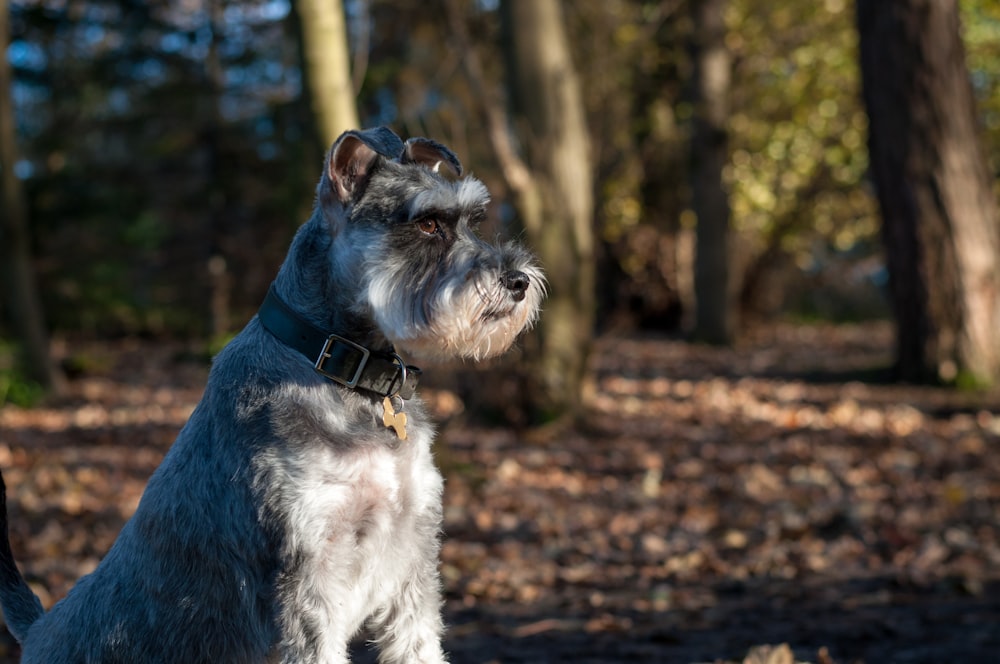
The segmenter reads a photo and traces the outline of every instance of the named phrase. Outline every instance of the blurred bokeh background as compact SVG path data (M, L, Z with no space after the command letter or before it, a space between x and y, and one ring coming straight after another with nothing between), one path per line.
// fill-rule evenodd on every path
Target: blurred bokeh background
M779 319L851 321L894 316L868 141L869 119L862 90L859 28L866 13L845 0L804 3L788 0L617 0L613 2L379 1L15 1L4 2L9 73L1 94L10 105L3 135L5 184L3 338L31 346L46 327L57 336L226 338L253 314L297 226L308 216L325 149L343 128L387 124L404 136L427 135L449 144L494 193L492 232L528 236L551 273L552 295L538 345L556 372L579 374L578 351L594 332L647 329L730 343L755 322ZM965 151L982 164L993 201L1000 150L1000 7L989 0L931 3L901 2L862 25L877 52L869 60L874 79L917 81L906 91L876 81L870 101L890 120L878 131L899 148L887 168L908 171L909 142L927 142L940 154ZM947 179L948 159L932 157L910 180L941 198L976 196ZM954 282L968 263L956 258L923 258L938 242L899 243L891 251L941 266ZM930 376L950 380L972 370L959 351L930 352ZM997 223L995 205L979 223L956 205L942 213L942 227ZM933 116L932 106L965 130L930 131L911 117ZM934 87L933 76L955 79L972 92L972 109L944 83ZM924 327L961 338L960 320ZM26 367L29 379L45 383L36 354ZM918 210L907 212L911 229L926 225ZM937 318L932 287L921 305ZM989 367L973 377L990 383L997 373ZM931 284L941 277L921 269Z

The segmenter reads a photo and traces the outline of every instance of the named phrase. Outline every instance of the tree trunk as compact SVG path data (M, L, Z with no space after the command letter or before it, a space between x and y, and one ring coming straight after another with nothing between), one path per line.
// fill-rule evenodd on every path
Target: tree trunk
M221 31L224 19L224 8L221 0L208 0L208 20L212 37L206 62L206 72L210 106L208 110L202 145L206 153L206 182L205 211L208 218L203 230L207 235L205 243L205 276L207 287L207 311L208 329L211 340L216 343L230 332L230 310L232 282L224 249L226 232L225 221L227 214L227 188L224 184L225 174L225 157L222 137L224 122L220 108L221 101L224 91L224 75L220 52L223 36Z
M736 308L733 290L730 285L730 210L727 191L723 181L723 170L728 161L728 137L726 125L729 114L729 95L731 72L731 57L725 44L726 31L723 17L727 0L702 0L694 4L694 131L691 148L692 162L692 206L697 219L694 285L696 302L695 337L708 343L727 344L732 341Z
M539 419L553 419L574 413L580 402L586 360L593 329L595 298L592 173L589 138L580 85L572 60L559 0L507 0L501 4L515 128L526 155L528 174L519 184L518 207L530 243L536 250L549 279L549 290L538 332L539 346L530 361L532 376L529 398Z
M900 379L913 381L966 379L983 385L1000 381L1000 215L979 134L979 124L960 35L958 0L858 0L857 8L864 96L870 120L869 143L871 166L883 218L882 231L897 331L897 368Z
M30 254L27 211L20 182L14 171L18 156L12 98L12 72L6 56L9 38L9 8L7 0L0 1L0 104L0 175L2 182L4 212L0 226L0 261L3 279L3 302L9 322L20 348L26 376L50 391L60 391L63 381L50 356L49 339Z
M356 99L350 71L350 59L344 10L342 0L298 0L296 4L303 49L303 57L309 92L321 139L329 146L345 130L359 128Z

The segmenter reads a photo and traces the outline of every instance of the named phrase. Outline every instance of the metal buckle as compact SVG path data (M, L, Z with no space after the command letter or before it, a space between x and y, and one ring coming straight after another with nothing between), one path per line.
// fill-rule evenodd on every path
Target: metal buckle
M325 377L349 388L356 387L361 377L370 355L370 351L366 348L355 342L335 334L331 334L327 338L322 350L319 355L314 364L314 368L317 372ZM332 357L331 349L336 342L344 344L360 352L362 356L357 368L352 378L348 381L342 377L323 370L322 366L325 360Z
M408 374L407 367L402 358L397 354L393 352L391 355L393 362L399 366L401 375L399 382L399 388L384 396L399 396L400 391L405 387ZM390 384L390 389L391 391L396 382L395 377ZM399 397L401 402L403 401L402 397Z

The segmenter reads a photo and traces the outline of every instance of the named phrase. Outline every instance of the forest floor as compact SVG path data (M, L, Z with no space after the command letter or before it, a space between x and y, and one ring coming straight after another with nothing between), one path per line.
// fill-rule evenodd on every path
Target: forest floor
M735 349L718 349L655 337L607 337L595 349L585 421L574 429L521 431L483 424L464 413L459 391L432 385L423 394L442 424L436 452L447 481L442 571L446 592L447 647L454 663L746 662L750 664L832 663L983 663L1000 661L1000 395L888 384L879 380L891 357L888 325L859 326L764 327ZM78 349L86 359L66 398L33 409L0 409L0 461L10 490L11 543L21 565L46 607L66 593L78 577L94 568L138 503L143 487L201 395L208 365L163 344L121 342ZM16 644L0 636L0 664L17 661ZM361 644L355 661L375 661Z

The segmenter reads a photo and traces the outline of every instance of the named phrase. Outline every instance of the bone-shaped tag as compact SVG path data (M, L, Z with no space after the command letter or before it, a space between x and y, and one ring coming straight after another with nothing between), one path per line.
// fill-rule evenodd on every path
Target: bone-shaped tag
M407 434L405 427L407 422L407 417L405 413L396 411L392 403L392 397L386 396L383 401L383 425L394 430L400 440L406 440Z

